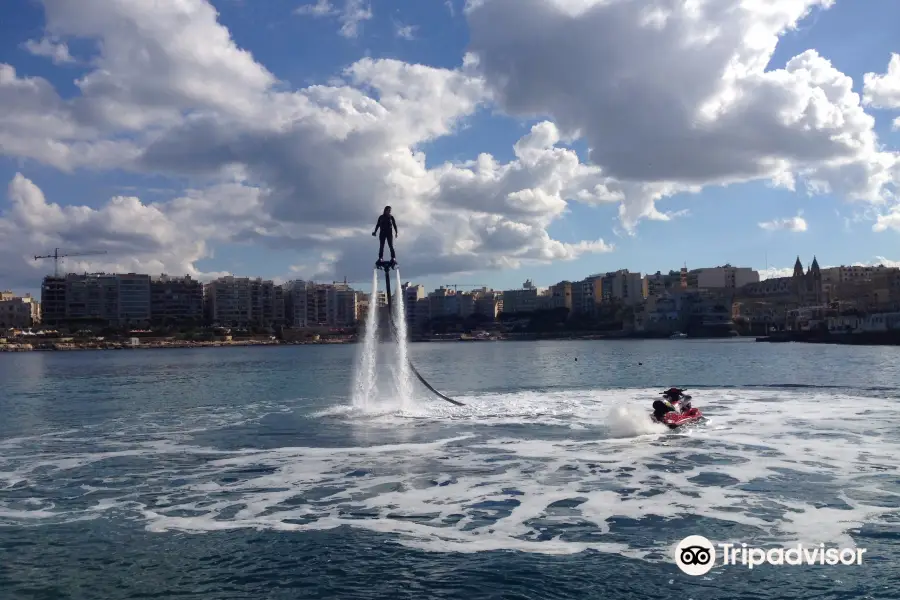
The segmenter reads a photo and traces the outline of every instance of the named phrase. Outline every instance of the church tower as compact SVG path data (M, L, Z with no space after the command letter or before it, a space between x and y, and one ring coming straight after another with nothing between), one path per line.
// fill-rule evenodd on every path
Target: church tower
M794 266L793 277L796 278L804 278L804 272L802 264L799 256L798 255Z
M814 296L816 304L821 304L823 301L823 297L822 274L816 257L814 257L809 273L807 275L809 282L807 287Z
M791 283L792 289L795 302L802 305L807 294L807 282L803 267L803 266L798 255L795 263Z

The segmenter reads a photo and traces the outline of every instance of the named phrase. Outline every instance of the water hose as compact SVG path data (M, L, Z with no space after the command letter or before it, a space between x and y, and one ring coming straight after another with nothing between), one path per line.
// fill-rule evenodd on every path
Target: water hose
M390 274L391 269L396 263L379 261L377 268L384 270L385 274L385 283L390 323L395 339L399 339L398 329L394 321ZM425 379L414 366L411 359L407 358L407 362L410 369L420 382L429 390L439 398L457 406L466 406L462 402L452 399L438 391L430 384ZM373 309L370 302L370 310Z

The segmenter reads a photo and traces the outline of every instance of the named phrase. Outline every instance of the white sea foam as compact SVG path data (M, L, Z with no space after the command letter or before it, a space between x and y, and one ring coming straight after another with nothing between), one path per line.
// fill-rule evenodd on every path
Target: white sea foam
M153 430L158 438L129 442L127 437L105 438L94 452L83 451L97 437L69 432L42 440L6 440L0 464L0 523L36 524L99 517L121 510L141 517L149 530L200 532L244 527L301 532L347 525L386 534L411 547L438 552L474 552L498 548L543 553L570 553L590 549L656 560L658 551L685 534L682 516L694 514L743 529L759 543L852 544L848 532L898 509L900 497L895 468L900 442L894 426L900 414L895 400L830 396L807 392L709 390L696 393L694 404L709 416L708 423L676 433L650 423L647 414L653 390L610 390L486 395L461 399L468 404L459 408L436 403L377 410L333 406L312 416L362 433L367 445L338 448L293 447L259 450L224 451L197 446L179 430ZM621 524L630 520L654 535L631 535ZM442 439L421 440L414 431L443 431ZM77 496L72 507L51 499L57 496ZM109 467L115 460L127 460L127 466ZM839 413L828 409L840 402Z

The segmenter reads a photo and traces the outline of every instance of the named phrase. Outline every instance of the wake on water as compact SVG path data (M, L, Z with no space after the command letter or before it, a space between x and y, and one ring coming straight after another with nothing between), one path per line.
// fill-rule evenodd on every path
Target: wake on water
M764 391L706 390L703 410L713 416L708 426L676 433L649 422L645 403L655 389L501 393L468 397L463 408L437 403L414 405L406 411L359 414L334 408L307 415L315 420L342 420L350 437L343 447L295 447L225 450L200 446L186 431L227 426L227 414L211 423L208 409L179 413L177 427L170 414L149 415L98 429L57 432L51 437L4 440L0 445L0 490L19 490L0 504L0 522L27 523L67 522L119 512L136 514L149 530L197 532L247 528L293 531L332 529L344 525L389 535L405 546L438 552L471 552L504 549L551 554L593 550L658 561L666 540L683 538L686 515L702 515L710 531L765 542L854 545L849 533L867 523L886 522L896 510L899 489L894 476L900 441L893 428L900 410L894 399L837 397L816 392ZM235 407L234 422L269 414L278 407ZM820 409L824 402L839 402L844 408L839 416ZM64 504L56 501L79 487L87 491ZM643 523L653 535L636 535L634 527Z

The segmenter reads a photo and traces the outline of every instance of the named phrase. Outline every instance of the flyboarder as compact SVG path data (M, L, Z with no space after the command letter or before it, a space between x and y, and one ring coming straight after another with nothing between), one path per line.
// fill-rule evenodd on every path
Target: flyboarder
M393 245L393 239L398 233L396 221L392 215L390 206L385 206L383 213L378 219L372 236L376 236L380 230L380 237L379 258L375 265L376 269L383 270L385 277L385 288L388 312L391 328L395 331L395 336L399 337L394 320L394 309L392 300L394 296L391 290L391 280L390 271L397 268L395 251ZM411 360L407 357L407 363L410 370L422 384L438 397L457 406L465 406L465 404L448 397L441 393L425 380L423 376L416 370ZM391 253L391 261L383 261L384 243L387 242ZM397 272L397 283L400 284L399 272ZM405 318L405 315L400 317Z
M397 225L395 220L391 213L391 206L385 206L383 214L378 218L375 229L372 233L372 236L377 236L380 228L379 243L379 255L376 267L386 263L383 259L385 241L387 242L391 256L390 265L392 266L396 265L396 257L393 243L394 237L398 235Z

